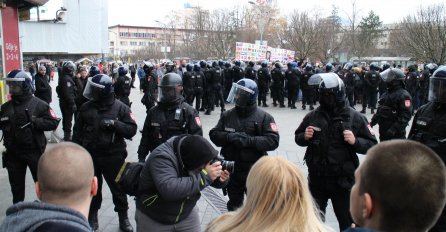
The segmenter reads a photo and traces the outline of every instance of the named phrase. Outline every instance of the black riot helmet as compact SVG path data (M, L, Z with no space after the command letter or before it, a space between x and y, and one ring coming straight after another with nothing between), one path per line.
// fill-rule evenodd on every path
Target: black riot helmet
M389 89L393 89L399 86L405 87L405 75L401 69L397 68L390 68L380 73L382 80L387 84L387 88Z
M293 67L293 66L292 62L288 62L287 65L288 69L292 69Z
M353 66L353 64L349 62L345 64L343 68L345 70L352 70Z
M334 68L332 64L333 63L327 63L325 66L325 71L328 72L333 72L333 68Z
M237 59L234 63L234 65L240 67L241 66L241 62L238 60Z
M143 64L144 64L143 67L143 71L144 71L146 75L148 75L153 71L154 67L154 65L149 61L144 61Z
M252 80L250 79L244 78L233 84L229 94L228 95L227 101L231 103L235 102L236 107L240 108L244 108L255 105L257 101L258 91L259 93L258 88L256 83Z
M176 65L172 62L170 61L165 64L166 73L175 72L176 68Z
M249 61L248 64L250 67L254 67L255 63L253 61Z
M118 68L118 75L121 76L125 76L128 72L128 68L124 66L122 66Z
M267 63L266 61L262 61L261 63L261 67L264 68L266 68L268 64Z
M408 66L408 71L411 72L415 72L417 70L417 66L415 65L412 65Z
M279 62L277 62L274 64L275 68L281 69L282 68L282 64Z
M10 71L7 75L6 82L7 86L8 84L10 96L19 96L27 94L32 92L33 87L32 86L32 78L25 72L19 69L18 69Z
M221 60L219 60L218 63L219 66L222 67L224 66L224 62Z
M309 62L307 65L306 63L305 70L306 71L312 71L313 68L311 64Z
M197 72L201 71L201 69L199 65L200 64L194 64L193 69L193 71Z
M432 74L436 71L438 67L437 64L433 63L430 63L426 65L426 67L429 71L431 75Z
M432 102L445 103L446 103L446 66L440 66L433 74L430 78L429 89L428 100Z
M63 63L62 70L63 74L73 76L76 69L76 64L75 66L74 62L70 61L67 61Z
M90 66L89 72L89 76L92 77L98 74L100 74L100 70L98 66L92 66L91 68Z
M189 72L191 72L193 69L193 65L191 64L187 64L186 66L186 70Z
M386 63L387 64L383 64L382 67L382 71L384 71L390 68L390 65Z
M92 77L89 77L85 88L83 94L83 96L90 100L95 101L99 101L106 98L110 97L114 92L114 90L112 80L108 75L103 74L99 74Z
M174 73L167 73L162 77L161 82L159 86L159 101L163 103L172 103L176 102L182 98L183 88L182 84L183 85L181 77L178 74Z
M200 68L206 68L207 66L207 65L206 61L202 60L199 62Z
M224 66L227 68L230 68L231 67L231 63L229 62L225 62Z
M377 63L376 62L372 62L369 67L370 69L370 71L378 71L379 69L379 67Z
M218 62L216 61L212 61L212 67L214 67L214 68L218 66Z
M343 82L336 73L320 73L318 74L312 75L308 81L308 85L315 86L319 86L318 90L320 95L320 104L322 108L328 111L331 111L337 107L342 107L345 103L345 86Z

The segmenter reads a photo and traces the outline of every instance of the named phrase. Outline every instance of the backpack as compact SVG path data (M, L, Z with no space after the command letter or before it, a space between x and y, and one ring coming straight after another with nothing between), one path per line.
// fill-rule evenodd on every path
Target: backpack
M138 190L139 183L140 177L141 172L144 166L144 163L136 162L124 162L124 163L121 167L119 172L115 179L115 181L121 190L125 193L131 196L135 196L137 194Z

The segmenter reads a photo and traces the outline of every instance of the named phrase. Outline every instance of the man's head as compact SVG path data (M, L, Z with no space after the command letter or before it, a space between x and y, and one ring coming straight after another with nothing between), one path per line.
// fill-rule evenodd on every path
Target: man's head
M38 181L36 184L36 193L39 199L44 202L61 205L72 208L79 209L86 204L89 208L90 201L97 191L97 180L94 174L93 162L89 153L83 148L76 144L68 142L64 142L56 145L45 152L39 160L37 173L38 177ZM88 213L88 208L86 208L86 213Z
M433 226L445 205L446 199L446 168L439 156L429 148L419 143L408 140L393 140L380 143L369 150L365 160L355 173L356 182L351 191L350 204L350 211L355 222L359 225L381 231L425 231Z
M45 75L46 73L46 67L43 65L39 66L39 69L38 70L41 75Z
M212 146L210 142L201 136L195 135L178 136L174 142L175 149L181 157L185 169L189 171L195 171L199 172L208 163L212 160L217 157L218 151Z

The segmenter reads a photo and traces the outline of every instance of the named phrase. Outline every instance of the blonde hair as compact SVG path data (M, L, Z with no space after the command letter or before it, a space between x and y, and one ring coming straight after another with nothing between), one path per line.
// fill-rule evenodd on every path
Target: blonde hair
M291 162L281 157L275 156L265 156L254 164L247 178L247 197L243 206L236 211L222 215L212 221L205 230L210 232L237 231L243 232L254 231L279 231L289 232L294 231L311 232L326 231L326 228L319 218L319 215L311 196L306 179L302 172Z

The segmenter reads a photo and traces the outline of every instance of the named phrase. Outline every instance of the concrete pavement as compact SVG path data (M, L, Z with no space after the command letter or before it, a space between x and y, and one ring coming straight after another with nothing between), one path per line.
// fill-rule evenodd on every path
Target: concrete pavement
M270 107L262 108L268 112L274 117L279 129L280 137L280 146L274 151L268 153L271 155L279 155L284 157L294 163L306 174L308 173L303 158L306 148L297 146L294 141L294 132L302 120L309 110L301 110L300 103L297 103L297 109L272 107L271 99L268 99ZM114 206L111 199L111 194L108 187L103 186L103 198L102 207L99 212L99 231L105 231L110 232L119 231L117 214L113 210ZM12 198L6 169L0 169L0 199L0 220L2 221L5 215L6 209L12 204ZM138 126L138 130L142 129L146 114L146 110L140 101L142 94L138 88L132 89L130 98L133 103L132 110L136 118ZM202 196L198 203L202 228L205 228L208 223L219 214ZM204 137L209 138L209 130L215 126L219 118L220 110L218 107L211 115L205 115L200 113L201 120L203 125ZM132 141L127 141L128 154L127 161L137 161L137 150L142 134L138 132ZM26 201L31 201L37 199L34 190L34 186L29 170L27 174L26 197ZM326 224L337 231L338 225L330 203L327 211ZM53 101L50 105L60 117L61 115L55 90L57 83L57 77L51 83L53 90ZM132 225L136 227L134 218L135 206L133 199L129 197L129 215ZM63 134L60 123L57 133L61 138ZM371 117L370 110L366 115L369 121ZM138 80L135 80L135 86L139 86ZM233 108L230 104L227 108ZM374 131L377 133L377 126Z

